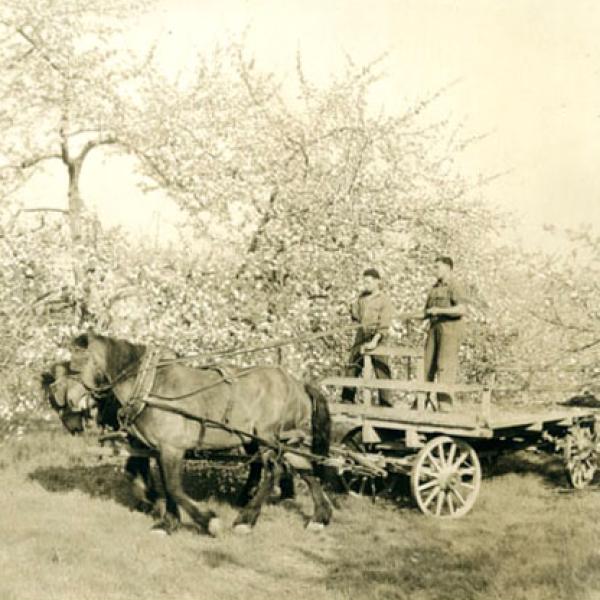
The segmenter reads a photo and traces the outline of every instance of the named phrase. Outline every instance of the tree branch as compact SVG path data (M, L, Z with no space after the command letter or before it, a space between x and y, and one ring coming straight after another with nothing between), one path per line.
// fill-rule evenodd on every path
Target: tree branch
M11 169L15 170L20 169L28 169L46 160L61 159L61 155L57 153L51 153L23 160L17 164L10 164L0 167L0 170L6 170Z
M107 137L99 140L92 140L87 142L83 147L77 159L82 162L90 151L96 147L102 145L109 145L118 143L116 137L112 136Z
M60 66L49 57L46 52L42 49L37 41L25 31L22 26L16 28L16 32L32 46L38 53L45 62L64 79L68 79L67 75Z

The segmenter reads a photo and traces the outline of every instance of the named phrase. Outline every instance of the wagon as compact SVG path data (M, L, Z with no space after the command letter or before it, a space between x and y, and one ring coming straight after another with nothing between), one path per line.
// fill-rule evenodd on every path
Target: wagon
M443 518L461 517L469 512L476 502L482 479L481 460L526 448L562 453L569 482L574 488L581 489L590 484L596 471L597 437L598 426L594 412L574 409L551 410L544 408L529 411L503 410L491 403L492 386L474 385L446 385L422 381L422 353L412 348L388 347L375 350L379 356L384 353L407 361L407 375L413 375L413 379L378 380L374 378L369 355L365 355L365 367L361 378L327 377L320 382L323 387L357 387L358 404L331 403L335 438L338 443L363 454L363 470L351 463L342 475L347 490L374 495L386 487L396 474L409 476L411 494L418 508L425 514ZM390 389L409 397L409 402L391 407L373 405L369 400L370 392L379 389ZM376 467L369 472L369 463Z
M283 440L272 448L280 455L300 455L334 470L347 491L376 495L392 488L398 475L409 477L411 495L419 509L425 514L442 518L460 517L468 513L476 502L482 479L481 460L531 447L544 451L562 453L569 482L574 488L581 489L590 484L597 469L598 425L594 412L576 409L521 411L504 411L491 403L492 387L482 385L449 385L423 381L423 356L419 349L401 347L380 347L366 355L362 378L328 376L319 383L326 388L353 387L358 390L358 404L346 404L333 400L329 403L333 426L332 446L328 457L317 456L302 448L290 446ZM370 355L383 353L406 362L406 379L379 380L374 378ZM154 450L130 447L124 431L104 436L104 455L155 456ZM252 457L204 451L199 454L191 450L187 459L208 461L224 466L252 462ZM379 389L390 389L402 394L409 401L389 408L372 404L372 392ZM262 445L269 446L269 442L247 433L235 430L225 423L211 422L208 426L221 428L245 437L255 437ZM191 419L207 421L181 409L163 405L158 406ZM153 401L145 399L146 403L154 405Z

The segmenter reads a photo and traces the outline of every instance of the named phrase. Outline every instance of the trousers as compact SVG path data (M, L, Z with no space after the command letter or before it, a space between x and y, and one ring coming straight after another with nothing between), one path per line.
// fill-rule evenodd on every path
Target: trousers
M376 378L381 379L391 379L391 370L390 366L385 359L376 356L372 356L372 363ZM364 364L364 358L360 355L356 355L353 353L350 357L350 365L345 369L345 377L359 377L362 372ZM392 406L391 395L391 390L385 390L379 389L378 394L379 404L385 406ZM343 402L355 402L356 388L343 388L341 397Z
M462 335L461 323L454 321L447 321L432 325L428 332L425 345L424 372L426 381L444 383L455 383L458 372L458 356Z

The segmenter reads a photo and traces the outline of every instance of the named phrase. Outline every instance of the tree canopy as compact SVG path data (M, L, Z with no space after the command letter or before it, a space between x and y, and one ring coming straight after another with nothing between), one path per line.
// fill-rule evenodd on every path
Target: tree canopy
M463 376L473 380L516 366L505 379L527 383L529 367L544 368L549 381L596 385L599 376L600 316L597 299L600 241L590 230L571 234L572 253L556 256L529 253L501 242L508 217L486 201L485 190L494 178L466 171L460 158L465 148L478 140L451 120L434 117L437 94L387 115L374 112L368 100L381 74L381 59L365 66L348 61L347 68L320 87L307 79L299 55L296 67L297 94L291 95L273 75L256 65L240 41L199 57L194 73L179 81L168 78L152 59L152 48L143 60L118 51L110 42L119 32L121 18L145 7L140 3L103 0L82 4L45 0L7 1L0 7L0 70L1 192L4 199L0 207L2 348L0 366L16 399L30 399L31 375L49 361L72 334L87 327L126 338L165 345L184 353L260 344L279 338L325 330L348 321L348 304L357 295L361 270L372 265L381 270L397 313L421 308L432 277L432 261L439 253L452 255L469 297L469 334L463 348ZM137 159L140 177L167 192L184 212L194 236L211 249L206 257L181 244L157 248L144 241L134 244L120 230L103 230L96 216L87 211L79 189L79 176L89 151L106 144ZM12 192L45 160L61 161L70 180L64 210L27 212L13 200ZM282 360L300 375L313 377L341 366L349 340L342 334L311 345L289 347L281 356L259 355L257 361ZM420 328L396 319L394 336L405 343L422 344Z

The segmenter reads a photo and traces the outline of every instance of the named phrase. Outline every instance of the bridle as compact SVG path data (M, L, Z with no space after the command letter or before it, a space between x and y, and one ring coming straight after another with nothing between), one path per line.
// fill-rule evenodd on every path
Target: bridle
M90 386L81 378L81 371L74 373L74 378L78 381L95 397L101 397L108 392L114 392L113 388L118 384L126 380L135 374L139 368L143 355L125 368L113 378L108 374L89 349L79 349L78 347L77 352L87 352L87 360L93 365L95 372L100 374L108 383L97 386Z

